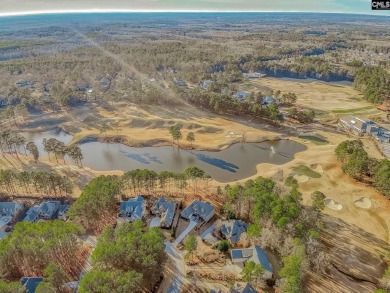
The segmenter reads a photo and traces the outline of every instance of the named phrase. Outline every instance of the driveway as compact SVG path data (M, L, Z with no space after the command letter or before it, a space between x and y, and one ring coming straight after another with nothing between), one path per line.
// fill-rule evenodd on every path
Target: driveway
M189 224L185 230L178 236L174 243L175 247L176 246L192 231L195 228L198 223L198 222L191 219Z
M171 258L173 265L174 276L170 288L165 292L170 293L180 293L186 277L185 266L183 255L176 247L173 243L167 242L165 242L165 250L169 257Z

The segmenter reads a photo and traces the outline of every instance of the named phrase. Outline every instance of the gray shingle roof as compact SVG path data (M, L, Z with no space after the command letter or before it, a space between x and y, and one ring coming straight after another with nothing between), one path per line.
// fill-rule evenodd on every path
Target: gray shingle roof
M26 221L34 223L38 221L39 219L39 215L37 209L37 207L31 207L27 212L25 218L24 217L23 221Z
M250 95L250 93L245 91L241 91L237 92L234 96L235 98L243 100L244 99L248 98Z
M12 216L7 215L5 216L1 216L0 219L0 228L2 228L4 226L8 225L12 220Z
M137 198L126 201L120 203L120 216L129 220L130 221L134 221L142 219L144 212L144 208L145 204L144 200L142 196L138 196Z
M9 216L14 216L18 211L22 211L24 209L24 205L22 203L10 202L0 202L0 215L4 216L8 215Z
M209 219L210 216L214 214L215 210L215 207L208 202L203 202L196 200L195 200L185 209L181 212L181 216L186 219L190 220L191 217L202 220Z
M35 293L36 289L38 286L43 280L43 278L39 278L35 277L29 278L26 277L21 279L21 284L26 288L26 292L29 293Z
M267 256L265 252L261 247L257 246L255 246L245 249L235 249L231 250L231 257L233 261L243 261L241 262L253 261L258 264L262 264L260 265L267 271L272 273L272 267L268 260Z
M44 202L38 207L37 211L40 217L46 218L49 219L54 219L57 215L57 213L61 204L60 201L46 201L48 202Z
M151 211L151 213L155 215L159 215L161 219L161 223L164 223L164 226L171 226L175 215L176 206L177 204L173 202L167 201L163 198L161 198L153 204Z
M69 204L65 204L63 205L62 205L59 207L58 216L64 216L67 212L70 207L70 205Z
M248 224L242 221L238 220L229 220L223 222L220 230L222 234L227 239L231 241L229 242L235 243L239 242L242 233L246 232L248 225Z

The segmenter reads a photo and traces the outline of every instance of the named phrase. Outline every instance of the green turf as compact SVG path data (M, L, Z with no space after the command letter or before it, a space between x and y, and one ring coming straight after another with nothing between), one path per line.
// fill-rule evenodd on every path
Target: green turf
M330 142L325 139L317 136L309 135L299 135L298 138L310 141L318 145L324 145L329 143Z
M368 110L374 109L376 107L371 106L367 106L365 107L350 109L338 109L332 110L333 113L338 114L342 114L355 113L362 112Z
M312 178L320 178L321 176L321 174L317 172L314 171L308 167L303 165L300 165L293 168L293 172L294 172L299 175L305 175Z

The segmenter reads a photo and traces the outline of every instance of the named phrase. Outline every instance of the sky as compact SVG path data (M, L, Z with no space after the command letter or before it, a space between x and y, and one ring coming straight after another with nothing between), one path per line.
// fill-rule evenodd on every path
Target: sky
M390 15L390 11L371 11L371 0L68 0L64 1L58 0L0 0L0 16L20 14L30 14L46 12L104 12L127 11L232 11L261 11L312 12L327 12L346 13Z

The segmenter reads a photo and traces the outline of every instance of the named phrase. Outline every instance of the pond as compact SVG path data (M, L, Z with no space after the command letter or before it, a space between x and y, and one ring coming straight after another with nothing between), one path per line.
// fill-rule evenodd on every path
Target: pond
M196 166L202 169L213 178L220 182L229 182L246 178L256 174L256 166L260 163L269 163L279 165L284 164L292 160L295 154L306 150L306 146L294 141L284 140L270 142L235 144L226 149L219 151L189 151L175 148L171 146L138 148L116 143L112 144L108 144L95 141L89 141L80 145L84 157L83 161L83 165L99 171L121 170L126 171L134 169L149 169L157 172L164 171L182 172L187 166ZM70 142L72 137L60 131L51 131L40 133L21 133L37 144L41 155L45 155L42 144L43 137L47 139L54 137L66 143Z

